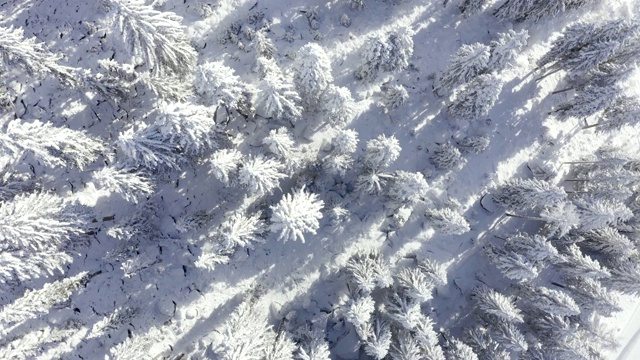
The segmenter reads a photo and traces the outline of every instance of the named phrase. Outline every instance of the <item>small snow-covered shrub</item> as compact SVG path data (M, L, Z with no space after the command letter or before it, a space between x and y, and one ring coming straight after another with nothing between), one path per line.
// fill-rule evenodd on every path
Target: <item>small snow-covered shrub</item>
M485 136L467 136L458 142L458 146L463 152L468 153L480 153L484 151L489 146L490 142L489 137Z
M279 233L278 239L285 242L288 240L305 242L304 234L307 233L315 234L319 226L319 221L323 216L321 211L324 205L323 201L319 199L317 194L313 194L306 192L304 188L289 194L284 195L278 204L272 207L271 223L270 228L271 232Z
M429 219L430 224L438 231L446 235L460 235L470 231L469 225L465 218L457 212L448 207L436 210L429 210L425 213Z
M384 107L386 112L400 107L406 103L409 97L408 93L405 87L399 84L397 85L387 85L382 87L382 96L381 102Z
M437 169L442 170L447 170L461 165L464 161L461 154L459 150L449 143L438 144L438 146L432 150L429 159L434 165Z

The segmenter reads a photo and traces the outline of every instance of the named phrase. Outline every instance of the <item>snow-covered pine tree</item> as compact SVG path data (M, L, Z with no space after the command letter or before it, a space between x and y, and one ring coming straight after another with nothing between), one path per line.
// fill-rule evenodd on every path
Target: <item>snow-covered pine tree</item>
M300 165L301 159L299 155L299 151L295 148L295 142L288 131L284 126L279 128L270 130L270 131L267 137L263 138L262 143L264 145L268 148L269 152L273 153L277 158L285 163L290 170L296 168Z
M361 292L352 292L343 306L345 307L344 314L345 320L350 323L356 328L360 328L371 322L372 315L375 310L375 302L369 293Z
M351 6L352 9L357 10L363 10L365 6L366 2L365 0L349 0L349 2Z
M620 258L612 260L609 265L610 268L611 278L607 279L607 284L613 289L625 294L628 294L636 296L640 294L640 260L637 254L628 258Z
M588 126L589 127L598 127L599 130L610 130L619 129L627 125L631 126L637 124L640 119L640 100L637 96L621 95L614 101L612 105L605 109L598 118L596 123Z
M505 244L505 249L522 255L533 261L546 261L555 262L558 257L558 251L550 241L544 236L537 234L530 235L525 233L518 233L508 238Z
M92 179L97 188L120 194L125 200L137 203L140 196L148 196L152 194L154 189L153 181L143 171L139 171L129 167L116 165L102 168L92 174Z
M468 17L471 15L478 13L486 5L487 1L488 0L462 0L462 1L459 6L459 8L464 17Z
M485 248L486 255L490 260L502 273L505 277L518 282L526 282L535 279L539 273L539 266L533 261L522 254L506 250L491 244Z
M315 330L313 331L308 331L301 339L296 358L298 360L331 360L329 346L325 339L322 331Z
M487 149L489 145L490 141L489 137L480 135L476 136L468 136L459 141L457 144L460 150L465 153L480 153Z
M263 57L268 59L273 58L277 51L277 50L273 42L266 34L266 30L258 30L253 33L253 39L254 49L257 57Z
M614 104L616 99L621 93L621 89L615 84L611 85L600 86L596 85L588 85L579 89L574 97L570 101L560 104L553 112L561 119L574 118L584 119L602 110L610 107Z
M553 315L564 316L568 316L579 315L581 311L580 308L573 298L563 291L550 289L546 287L535 287L525 286L521 288L523 297L534 306L539 309Z
M435 93L441 95L449 92L457 86L465 83L486 71L490 57L490 47L480 43L476 43L469 45L462 45L458 50L451 58L447 67L439 79L434 89Z
M426 215L432 227L433 227L439 232L446 235L461 235L471 230L469 224L463 216L451 208L446 207L444 208L434 210L430 209L426 211Z
M156 126L138 123L119 134L116 144L122 155L125 165L133 167L137 167L141 166L155 172L160 172L179 169L179 164L186 160L183 155L179 153L178 148L175 144L167 142L166 136L163 135Z
M601 252L612 257L623 257L628 256L637 252L636 245L632 242L630 238L623 234L615 228L611 227L605 227L596 229L580 233L584 239L580 244L591 250Z
M424 359L423 355L424 356L418 343L413 337L409 331L404 330L400 330L395 334L396 338L393 344L390 352L390 356L392 360L417 360Z
M437 146L433 148L429 157L430 162L439 170L448 170L461 165L464 164L465 161L460 152L456 147L446 141L445 143L437 144Z
M210 160L211 171L215 177L228 187L230 185L232 180L237 176L239 167L243 160L242 154L237 149L221 149L213 153Z
M347 154L351 154L355 153L357 149L358 139L358 134L355 130L349 129L339 129L331 141L333 147L333 151L338 153Z
M454 338L450 338L445 347L446 351L447 360L479 360L477 355L470 346L459 340Z
M576 302L580 305L583 310L591 311L595 311L604 316L610 316L616 312L622 311L620 295L617 291L611 291L605 288L599 280L587 277L570 277L564 279L567 289Z
M234 70L224 65L222 61L212 61L203 63L197 67L195 75L194 84L196 92L202 99L205 105L223 107L228 111L235 110L243 116L248 117L252 116L255 111L252 100L254 91L250 86L242 82L239 77L235 75Z
M466 343L470 346L480 359L507 360L511 360L511 356L509 352L501 348L500 344L493 340L488 329L482 326L477 325L473 328L468 330L466 334Z
M288 240L305 242L304 234L307 233L315 234L319 226L319 221L323 216L321 211L324 205L324 201L320 200L317 194L313 194L306 191L304 187L290 194L285 194L278 204L271 207L272 211L270 230L272 232L279 233L278 240L285 242Z
M383 321L379 315L374 314L374 318L371 323L367 338L362 340L364 343L364 350L367 355L372 357L376 360L383 360L387 355L391 346L392 340L392 333L391 328L388 322L384 320Z
M396 109L404 105L408 101L409 95L406 89L403 85L399 84L393 85L383 84L381 87L381 103L387 113L392 110Z
M303 107L310 112L321 110L323 107L324 92L333 80L331 72L331 63L328 56L322 47L314 43L309 43L300 48L293 66L294 74L294 84L302 100Z
M614 200L600 199L587 196L581 198L575 199L574 203L578 209L581 220L581 225L580 230L585 231L602 228L609 226L615 226L620 225L627 221L633 217L633 213L622 201Z
M553 43L548 53L543 56L538 62L539 67L547 66L545 76L563 69L574 75L584 75L593 71L597 72L609 67L623 66L635 60L640 54L637 44L640 40L638 30L640 26L637 22L624 19L617 19L599 23L590 23L578 22L566 28L562 36Z
M423 259L417 261L417 265L420 270L431 279L432 282L437 286L444 285L448 283L447 276L447 271L446 266L430 259Z
M328 119L328 122L333 126L341 128L351 122L355 116L356 112L355 103L348 88L340 87L330 84L326 89L324 96L324 100L323 109Z
M267 229L266 225L260 217L260 213L249 215L242 212L235 212L226 216L222 224L214 230L212 234L216 241L222 249L231 249L236 247L253 248L253 243L259 243L264 241L261 236Z
M433 298L432 292L435 285L419 268L402 268L396 276L397 285L403 295L405 295L420 303L428 301Z
M83 131L55 127L50 124L36 120L31 122L27 122L20 119L15 119L8 121L4 120L0 134L0 148L6 154L10 155L16 160L29 152L34 158L47 166L65 166L70 164L81 169L95 161L105 149L104 144L99 140L88 135Z
M499 205L509 210L526 211L539 207L549 207L566 199L567 195L564 190L548 182L536 179L515 179L507 182L496 189L492 195L494 202Z
M527 29L524 29L519 32L512 30L498 34L498 39L490 42L491 54L488 64L488 70L498 72L513 64L513 62L527 44L527 41L529 37Z
M9 201L19 194L41 190L42 187L39 179L35 175L22 173L15 170L10 157L6 156L0 156L0 201Z
M35 252L31 250L15 249L0 251L0 260L2 264L0 268L0 285L5 286L14 286L20 282L30 280L45 275L52 275L58 272L64 272L66 269L65 265L70 263L74 260L70 255L63 251L56 249L47 249Z
M114 18L111 25L119 30L131 56L142 58L150 71L160 76L172 73L185 77L191 72L195 65L197 57L197 53L189 43L186 33L186 27L181 24L182 18L174 13L156 11L152 6L148 5L142 0L102 0L108 9L114 13Z
M546 222L545 226L551 236L555 236L560 238L564 236L574 229L577 229L580 225L581 220L575 205L569 201L564 201L548 207L545 207L540 213L539 217Z
M269 350L273 331L270 325L267 324L267 316L261 307L256 304L256 299L247 299L237 307L219 331L220 338L211 345L213 351L217 358L221 360L261 360Z
M296 351L297 347L295 343L286 333L282 332L277 334L273 332L274 339L269 346L265 355L264 360L294 360L294 354Z
M367 169L363 174L361 174L357 177L355 186L356 190L373 195L380 194L385 187L386 187L388 182L393 179L393 175L380 171L371 169Z
M378 37L374 37L367 39L360 52L361 61L355 72L356 78L360 80L373 80L380 72L398 72L403 70L408 67L410 58L413 53L413 37L415 33L411 28L406 27L388 34L385 39Z
M494 11L494 15L500 18L511 20L518 22L529 20L536 22L544 18L553 17L560 13L579 8L594 2L593 0L508 0Z
M461 91L457 93L454 101L448 108L449 114L454 118L468 120L481 120L487 116L497 100L502 89L503 82L499 76L493 74L483 74L476 77L464 87Z
M217 148L220 134L222 131L214 121L214 116L212 110L203 106L186 103L173 103L171 104L163 104L160 108L153 125L164 138L166 143L175 144L180 154L184 154L191 157L196 157L201 155L206 151Z
M490 324L490 327L494 340L510 351L518 353L526 352L528 348L528 344L523 334L514 323L508 322L499 320L499 321Z
M270 73L263 77L258 86L256 105L257 111L265 117L285 120L290 121L296 121L301 117L303 108L299 105L301 100L293 85L283 75Z
M284 165L276 160L267 158L262 155L258 155L258 156L248 159L242 163L239 173L239 183L250 188L250 189L258 194L268 194L278 187L281 179L286 178L286 174L284 174Z
M416 172L400 171L395 172L392 182L389 189L389 197L395 202L403 204L405 203L412 204L419 202L427 194L429 187L422 173Z
M371 253L358 254L349 259L346 264L345 269L349 277L349 281L355 285L360 290L366 292L370 292L377 288L385 288L393 285L393 279L391 273L390 266L383 256L377 252L369 252Z
M42 43L36 43L35 37L29 38L25 38L23 29L11 27L0 27L0 61L2 72L6 73L12 69L14 64L18 64L23 67L31 75L42 78L48 74L52 74L58 78L61 82L67 85L72 86L77 83L73 68L57 64L62 59L61 55L50 52L46 50Z
M401 148L397 139L395 136L386 137L384 134L380 134L374 139L369 140L366 145L366 149L363 158L363 162L366 167L373 170L384 169L393 163L400 155Z
M513 299L483 285L483 286L476 288L473 293L474 298L480 311L487 314L495 316L507 322L516 323L522 323L524 320L520 310L515 305Z
M394 321L397 325L406 330L410 331L416 327L419 323L421 318L421 314L420 301L415 300L414 298L404 294L401 295L394 291L391 295L389 295L385 301L385 309L387 316Z
M76 289L86 281L89 276L87 272L83 272L75 276L62 279L51 283L47 283L41 288L37 290L28 290L19 298L13 302L4 306L0 311L0 323L3 325L0 331L0 335L5 336L14 327L23 322L40 316L47 313L53 305L59 304L67 300Z

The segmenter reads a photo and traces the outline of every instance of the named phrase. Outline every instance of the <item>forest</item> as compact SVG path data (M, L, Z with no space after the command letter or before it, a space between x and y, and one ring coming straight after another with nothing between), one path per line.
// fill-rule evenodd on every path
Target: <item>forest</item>
M219 360L632 360L640 358L640 4L634 0L215 0L0 0L0 359Z

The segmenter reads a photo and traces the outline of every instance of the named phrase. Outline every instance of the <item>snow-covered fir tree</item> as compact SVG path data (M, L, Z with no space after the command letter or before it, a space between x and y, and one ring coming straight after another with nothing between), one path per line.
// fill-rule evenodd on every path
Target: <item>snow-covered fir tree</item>
M612 130L619 129L626 125L634 125L638 123L638 119L640 119L640 101L636 96L622 95L615 100L611 106L607 107L597 119L595 124L589 125L592 127L598 127L599 130Z
M332 84L327 87L327 88L324 94L325 98L323 108L329 123L334 126L339 127L343 127L352 121L355 116L356 110L355 103L351 95L351 92L346 87L339 87Z
M242 163L239 173L239 183L250 188L253 191L258 194L266 194L271 192L279 186L279 181L287 177L284 172L285 166L280 162L273 159L267 158L262 155L257 156L246 160Z
M283 76L276 74L276 75L269 73L259 82L256 101L256 111L260 114L267 118L273 118L291 121L295 121L301 117L303 108L299 105L301 100L293 85L286 80Z
M393 280L389 264L378 252L371 252L370 253L358 254L349 259L345 267L350 282L354 284L359 289L365 292L370 292L377 288L385 288L393 285Z
M254 243L259 243L264 241L261 236L265 232L267 228L259 213L249 215L242 212L235 212L225 217L226 218L215 231L213 234L218 244L224 249L230 249L236 247L252 248Z
M270 228L271 232L279 233L278 239L285 242L288 240L305 242L304 234L307 233L315 234L319 226L319 221L323 216L321 211L324 206L324 201L319 199L317 194L313 194L306 191L304 187L290 194L285 194L281 200L274 206L272 206L272 212Z
M487 314L495 316L507 322L518 323L522 323L524 320L522 313L515 305L513 299L483 285L475 290L473 293L474 298L480 311Z
M316 43L309 43L300 48L293 66L294 74L293 80L296 88L302 100L302 104L305 110L312 112L323 109L324 92L333 80L331 72L331 63L329 58L324 49Z
M528 349L528 344L525 337L514 323L503 321L499 321L490 324L490 328L495 340L504 347L511 351L518 353L526 352Z
M610 261L609 268L611 274L611 278L607 280L607 284L613 289L625 294L629 294L637 296L640 292L640 261L638 255L634 254L628 258L615 259Z
M525 257L534 261L543 261L548 260L553 262L557 260L558 256L558 251L550 241L544 236L537 234L532 235L524 233L518 233L508 237L505 245L505 249L525 256Z
M393 175L391 174L376 170L368 169L362 174L357 177L355 186L356 190L373 195L381 193L386 187L389 182L393 179Z
M516 179L508 182L498 187L492 194L493 199L495 203L509 210L526 211L538 207L548 207L563 201L567 196L566 192L562 189L548 182L535 179Z
M423 174L418 172L396 171L393 176L393 180L389 188L389 196L394 202L414 204L418 202L425 196L429 189L429 187Z
M585 239L581 243L581 245L591 250L600 252L610 256L617 256L624 257L638 252L637 251L635 243L627 236L623 234L618 230L612 227L604 227L602 228L596 229L581 233L581 236Z
M462 165L465 161L460 152L457 148L450 143L446 142L446 143L437 144L432 150L429 157L430 162L439 170L448 170L456 167Z
M575 118L583 119L595 114L600 111L609 107L614 104L621 91L615 83L614 85L597 86L588 85L578 90L575 96L569 101L561 104L553 111L560 119Z
M75 85L77 82L73 68L57 63L62 59L62 55L50 52L46 50L42 43L36 42L35 37L31 38L25 38L23 29L11 27L0 27L0 64L4 73L13 68L13 64L18 64L22 67L31 75L42 78L48 74L52 74L58 78L61 82L67 85Z
M263 138L262 144L266 146L270 152L276 156L277 158L285 163L289 169L294 169L301 163L301 159L298 153L298 149L295 148L295 142L285 126L280 128L271 130L270 131L267 137Z
M155 172L160 172L178 169L180 164L186 160L184 156L179 153L179 149L177 145L167 141L167 137L160 132L157 126L138 123L133 126L120 133L116 143L125 164L133 167L137 167L141 166Z
M552 17L569 10L576 9L594 2L591 0L507 0L493 13L498 17L519 22L530 20L536 22L542 19Z
M417 261L417 265L420 270L437 286L444 285L448 283L447 276L447 271L446 266L430 259L423 259Z
M469 16L477 13L486 5L487 1L485 0L462 0L462 1L459 6L461 12L465 17L469 17Z
M384 108L386 112L399 108L405 104L409 100L409 95L406 89L403 85L398 84L392 85L383 84L381 87L381 103Z
M519 282L526 282L537 278L540 270L538 264L522 254L492 245L491 244L485 248L485 253L490 260L501 272L506 278Z
M92 180L95 184L97 188L118 193L128 201L137 202L141 196L147 196L151 195L154 189L154 184L147 174L141 171L136 171L135 169L125 166L112 166L105 167L97 171L92 174Z
M398 72L403 70L408 67L410 58L413 53L413 41L414 31L410 28L402 28L394 32L388 34L386 38L372 37L367 40L360 51L360 63L356 70L355 75L358 80L373 80L376 76L382 72Z
M608 278L611 276L610 272L597 261L588 256L583 254L579 247L575 244L571 244L561 256L561 260L555 264L557 268L567 276L586 277L597 279L604 278Z
M207 107L185 103L162 104L156 116L155 121L151 128L162 136L165 143L171 144L176 146L180 154L184 154L191 157L201 156L204 152L218 147L219 134L220 130L214 120L214 116L211 110Z
M334 150L333 151L344 154L351 154L355 153L357 149L358 139L358 134L355 130L351 129L339 129L331 141Z
M352 324L357 328L364 326L370 322L375 309L375 303L372 297L367 293L352 293L344 305L345 308L344 315L345 320Z
M189 43L186 32L186 27L181 24L182 18L174 13L158 11L141 0L103 0L103 4L115 15L111 25L122 34L122 38L131 56L144 58L146 67L155 74L161 76L171 72L185 77L194 67L197 57L197 53Z
M459 141L457 144L460 150L465 153L480 153L487 149L490 143L489 137L485 136L477 135L479 136L468 136Z
M581 311L578 305L573 298L566 293L559 290L555 290L545 287L530 287L526 286L522 288L522 294L532 305L541 310L553 315L568 316L579 315Z
M402 268L396 276L397 284L398 288L402 290L402 293L418 302L426 302L433 298L432 292L434 287L433 283L419 268Z
M100 140L90 136L83 131L55 127L48 123L44 123L37 120L30 122L19 119L8 120L4 119L0 133L0 148L6 154L17 160L27 153L31 154L35 159L50 167L72 165L81 169L95 161L106 148Z
M405 294L400 294L394 292L385 299L385 309L387 316L400 326L402 328L406 330L412 330L419 324L421 317L421 310L420 306L421 302Z
M632 211L623 203L619 201L602 199L587 196L573 200L578 210L581 220L580 230L586 231L596 229L603 228L611 225L614 226L620 225L633 217Z
M468 120L481 120L487 116L497 100L502 89L503 83L500 77L494 74L483 74L476 77L464 87L461 91L457 93L454 101L448 108L449 114L454 118Z
M242 154L237 149L220 149L213 153L209 161L210 163L211 171L215 178L219 180L228 186L237 175L239 167L243 162Z
M566 288L574 299L583 310L595 311L604 316L609 316L622 310L620 303L621 301L619 293L615 291L611 291L603 286L599 280L593 278L579 276L581 277L570 277L564 279Z
M253 33L253 41L256 57L273 58L277 51L277 50L272 40L269 38L264 30L258 30Z
M391 359L396 360L418 360L423 358L423 354L417 341L413 337L409 331L404 330L400 330L396 335L396 339L392 346L390 353Z
M315 331L310 331L303 336L297 352L296 359L301 360L330 360L330 352L328 343L325 341L323 333L315 329Z
M510 360L511 357L510 353L503 349L501 349L501 345L493 339L489 331L485 326L477 325L466 332L466 342L481 359L483 358L499 360Z
M522 31L516 32L512 30L498 34L498 39L490 42L491 50L491 55L488 64L488 70L498 72L510 66L512 66L515 59L521 52L526 45L529 37L527 29L523 29Z
M401 148L397 139L394 135L388 137L382 133L374 139L369 140L366 145L366 149L363 158L363 162L366 167L373 170L385 168L389 166L399 157Z
M552 236L562 237L569 233L572 230L577 229L580 225L581 219L576 206L572 203L568 201L564 201L543 209L540 213L540 218L546 222L545 228L547 229Z
M426 215L429 220L429 224L440 233L447 235L460 235L470 231L470 226L466 219L456 211L448 207L432 210L430 209L426 211Z
M364 350L367 355L372 357L377 360L381 360L385 358L389 352L392 341L392 333L391 328L388 322L380 318L380 316L374 315L374 318L370 324L370 328L367 332L368 336L364 340Z
M458 339L452 338L447 342L446 347L446 352L447 360L478 360L478 357L471 347Z
M447 67L439 78L434 90L438 94L443 95L449 92L459 85L463 84L467 82L486 71L490 58L491 50L489 46L479 43L475 43L470 45L462 45L455 54L453 54Z
M235 74L234 70L227 66L221 61L209 61L198 66L195 73L194 84L196 92L202 99L205 105L225 107L229 112L232 108L245 117L252 116L255 110L254 105L252 100L254 91L250 86L242 82L239 77Z

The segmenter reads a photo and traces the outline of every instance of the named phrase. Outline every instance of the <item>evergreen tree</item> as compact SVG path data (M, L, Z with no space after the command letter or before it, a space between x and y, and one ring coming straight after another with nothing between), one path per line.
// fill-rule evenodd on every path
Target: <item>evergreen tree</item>
M126 166L112 166L105 167L97 171L92 174L92 180L98 188L117 193L123 196L125 200L137 203L140 196L148 196L152 194L154 189L154 185L152 181L144 172L138 171Z
M614 259L610 267L611 278L607 280L607 284L613 289L622 293L637 296L640 292L640 262L637 255L628 258Z
M459 166L465 162L459 150L449 143L443 143L437 145L431 152L429 159L434 165L437 169L442 170L447 170Z
M397 139L396 136L386 137L383 133L374 139L368 141L366 145L366 149L364 154L363 161L366 167L375 170L385 168L389 166L399 157L401 148Z
M581 220L576 207L574 204L568 201L564 201L543 209L540 213L540 218L546 222L546 227L551 235L554 235L560 238L564 236L573 230L579 227Z
M357 149L358 139L358 134L355 130L349 129L342 129L337 131L331 142L333 146L333 151L344 154L351 154L355 153Z
M498 321L490 325L495 340L509 350L519 353L528 351L528 344L523 334L513 323L502 321Z
M548 182L535 179L516 179L508 182L498 187L492 196L495 203L510 210L525 211L538 207L549 207L566 199L567 195L564 190Z
M477 355L470 346L457 339L452 339L447 342L446 348L447 348L446 354L447 356L447 360L479 360Z
M421 173L417 172L396 171L395 175L393 177L393 181L389 189L389 195L391 199L400 203L407 203L411 204L416 203L422 199L426 194L429 188L428 184Z
M344 176L348 170L353 169L353 157L349 154L334 153L328 156L323 159L323 165L328 172L332 174L336 174L340 176Z
M607 107L599 117L596 123L589 126L591 127L598 126L598 129L609 130L619 129L626 125L636 125L640 117L640 100L636 97L625 95L621 95L615 100L611 106Z
M546 287L530 287L526 286L522 288L522 293L531 304L537 308L551 315L568 316L579 315L581 311L578 305L573 298L564 292L557 290L550 289Z
M357 10L363 10L365 6L366 2L365 0L349 0L349 2L351 6L352 9Z
M277 52L277 50L272 40L267 37L266 32L262 30L258 30L253 33L253 37L254 49L257 57L263 57L269 59L274 57Z
M475 327L467 331L466 336L468 344L478 356L478 358L482 359L507 360L511 360L511 355L503 349L502 351L500 344L493 340L488 330L482 326L476 325Z
M179 153L194 157L201 156L204 152L218 147L218 135L221 131L214 121L213 113L207 107L185 103L184 104L174 103L172 104L163 104L160 108L152 128L162 136L165 142L174 145Z
M522 323L524 320L520 310L516 307L511 298L501 294L498 292L485 286L483 286L476 289L473 293L474 298L480 311L489 315L493 315L507 322L516 323Z
M401 28L395 32L388 34L386 39L382 39L378 37L368 38L360 52L361 60L355 74L356 78L360 80L372 80L383 71L388 72L398 72L403 70L408 67L410 58L413 53L413 41L414 31L410 28Z
M219 245L223 249L231 249L235 247L253 248L253 243L260 243L264 241L261 235L266 231L266 226L263 220L260 219L260 213L249 215L242 212L235 212L225 217L223 223L214 231L213 235Z
M616 312L622 311L620 304L620 298L618 293L614 291L610 291L603 287L600 281L592 278L579 276L581 277L574 277L566 278L565 281L567 288L576 302L584 309L590 311L596 311L605 316L610 316Z
M446 235L461 235L471 230L469 224L462 215L450 208L442 208L435 210L427 210L426 215L431 225L439 232Z
M588 231L581 234L585 240L580 244L594 251L602 252L608 256L619 257L623 257L637 252L636 245L627 236L622 234L616 229L612 227L605 227Z
M165 75L169 71L185 78L193 68L197 58L197 53L189 43L186 34L186 27L180 24L182 18L174 13L160 12L145 4L143 0L102 0L109 10L114 12L115 18L111 24L119 30L131 56L143 58L147 67L156 75Z
M370 194L374 195L381 193L391 179L394 177L390 174L375 170L366 170L365 172L357 177L355 186L356 190Z
M364 349L366 354L377 360L381 360L385 358L389 352L392 340L392 335L391 328L387 321L381 320L379 316L374 315L374 319L371 324L371 328L366 339L364 339Z
M497 100L502 89L503 83L499 77L493 74L483 74L476 77L469 83L457 94L455 99L448 109L451 116L457 119L474 120L479 120L485 118Z
M282 76L267 74L260 82L258 86L256 105L258 111L266 117L286 120L295 121L301 117L303 108L299 105L301 99L294 87Z
M402 290L402 294L406 295L419 303L429 301L433 296L432 294L434 285L430 279L422 272L416 268L403 268L396 276L398 288Z
M331 72L331 63L329 58L324 49L317 44L313 43L309 43L300 48L296 60L293 65L294 75L293 81L298 92L302 100L302 104L305 110L312 112L322 109L322 103L325 91L333 79Z
M213 61L211 62L206 62L198 66L195 74L194 85L196 92L203 100L205 105L224 107L229 112L232 108L245 117L252 116L255 111L252 99L254 90L249 86L241 81L239 77L235 75L234 70L226 66L220 61Z
M275 339L272 343L268 348L264 358L266 360L293 360L296 349L296 344L284 333L275 334Z
M57 64L62 59L61 55L50 52L46 50L42 43L37 43L34 38L25 38L23 29L11 27L0 27L0 62L3 72L5 73L11 70L14 64L19 64L31 75L42 78L48 74L52 74L65 84L73 86L77 83L73 68Z
M400 330L396 335L396 340L392 346L390 353L391 359L396 360L418 360L423 359L423 355L419 345L417 341L413 338L410 332L404 330Z
M381 103L387 113L392 110L399 108L405 104L409 100L409 95L406 89L403 85L391 85L383 84L381 87L382 94L381 95Z
M235 149L221 149L213 153L210 160L211 171L216 179L220 180L226 186L230 185L232 179L237 176L239 167L243 160L242 154Z
M355 103L349 90L344 87L340 87L330 84L325 91L324 111L329 121L333 126L342 127L351 122L355 116L356 110Z
M261 155L256 156L256 157L249 159L242 163L239 173L239 180L240 184L247 186L253 191L259 194L266 194L270 193L279 186L279 181L287 176L283 173L285 165L275 160L269 159Z
M524 233L518 233L508 238L505 244L505 249L522 255L527 259L534 261L548 261L555 262L558 257L558 251L554 246L546 237L537 234L531 235Z
M486 71L490 57L490 47L479 43L475 43L470 45L462 45L458 50L451 58L447 67L439 79L434 91L438 94L449 92L457 86L465 83Z
M385 301L385 309L388 316L401 327L406 330L412 330L419 324L421 316L420 301L417 301L413 298L403 294L400 295L394 291Z
M295 142L285 127L279 127L281 128L270 130L268 137L263 138L262 142L268 149L272 153L280 160L286 163L289 169L294 169L298 167L301 160L298 154L298 150L295 147Z
M167 137L160 132L158 127L153 125L147 125L139 123L138 128L132 127L119 134L116 144L125 160L125 164L134 167L142 166L152 171L159 172L170 170L177 170L180 163L186 161L183 155L179 153L179 149L177 145L167 141Z
M477 13L486 5L487 1L485 0L463 0L460 5L459 7L461 12L464 16L465 17L469 17L469 16Z
M527 44L527 41L529 37L528 31L525 29L519 32L515 32L514 30L498 34L498 39L490 42L491 54L488 65L488 69L491 71L500 71L513 64L513 62L518 55Z
M486 253L491 262L500 270L505 277L518 282L526 282L535 279L539 273L539 265L535 262L525 256L525 255L499 248L490 244L486 249Z
M494 13L497 17L520 22L528 20L536 22L544 18L553 17L560 13L570 10L579 8L594 2L591 0L506 0Z
M15 119L4 122L0 136L0 149L17 160L26 153L30 153L37 160L48 166L65 166L69 164L82 169L89 164L95 161L106 148L101 141L92 137L81 131L55 127L48 123L44 123L39 121L27 122L20 119Z
M374 252L356 255L349 259L345 267L346 271L351 282L360 290L368 293L372 291L376 288L385 288L393 285L393 280L391 273L390 266L379 253Z
M317 194L313 194L306 192L304 187L292 194L285 194L277 205L271 207L272 211L270 231L279 233L278 239L285 242L288 240L305 242L304 233L308 233L315 234L319 226L319 221L323 216L321 212L324 205L323 201L319 199Z
M620 94L621 91L616 84L603 86L593 85L588 85L578 90L573 99L566 103L560 104L558 108L553 111L561 119L565 119L573 117L583 119L611 106Z
M588 196L574 200L574 203L577 207L582 223L580 230L586 231L601 228L620 225L633 217L633 213L624 203L617 201L612 201L604 199L598 199Z
M418 268L426 275L428 276L433 283L437 286L444 285L448 283L447 276L447 271L445 266L434 261L429 259L418 260L417 264Z
M487 149L488 145L489 147L490 139L486 136L467 136L457 143L458 146L462 152L467 153L480 153Z
M322 334L320 331L314 331L310 332L304 336L299 347L298 352L296 359L299 360L330 360L330 354L329 347Z
M352 324L357 328L364 326L371 322L372 315L375 309L375 304L373 298L367 293L352 293L347 301L345 305L345 320Z

